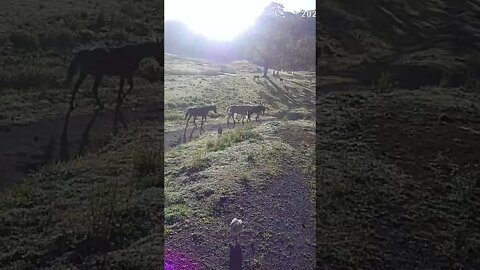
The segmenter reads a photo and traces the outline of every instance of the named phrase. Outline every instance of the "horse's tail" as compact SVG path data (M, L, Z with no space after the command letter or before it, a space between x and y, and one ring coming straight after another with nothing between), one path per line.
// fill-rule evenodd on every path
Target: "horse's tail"
M190 109L187 109L185 116L185 119L187 119L187 118L190 113Z
M230 114L231 106L228 106L226 109L226 114L229 115Z
M73 77L77 70L79 63L79 56L77 53L72 60L69 66L65 83L68 85L71 83Z

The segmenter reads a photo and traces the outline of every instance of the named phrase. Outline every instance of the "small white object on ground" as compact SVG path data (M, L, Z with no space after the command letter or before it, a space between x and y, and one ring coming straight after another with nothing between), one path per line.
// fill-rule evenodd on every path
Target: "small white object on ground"
M230 226L230 230L231 234L235 237L235 241L237 241L237 237L240 233L243 227L243 221L239 219L235 218L231 221Z

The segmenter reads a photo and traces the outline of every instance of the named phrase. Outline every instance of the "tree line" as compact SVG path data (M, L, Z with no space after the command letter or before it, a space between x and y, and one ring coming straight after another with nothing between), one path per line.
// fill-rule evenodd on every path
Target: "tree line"
M247 60L264 67L264 76L269 69L280 70L315 70L316 56L315 17L306 17L304 11L294 12L285 11L282 4L271 2L252 26L230 42L212 41L203 36L192 33L187 26L179 22L169 21L165 22L165 52L220 61Z

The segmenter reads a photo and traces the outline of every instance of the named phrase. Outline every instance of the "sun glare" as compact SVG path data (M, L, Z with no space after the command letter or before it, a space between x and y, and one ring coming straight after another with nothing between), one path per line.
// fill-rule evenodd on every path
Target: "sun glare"
M201 34L211 39L229 41L245 30L254 23L256 18L261 14L263 10L272 0L178 0L165 0L165 20L175 20L183 22L193 31L198 34ZM315 9L315 2L311 0L291 0L289 1L275 1L283 4L286 10L290 11L304 9Z

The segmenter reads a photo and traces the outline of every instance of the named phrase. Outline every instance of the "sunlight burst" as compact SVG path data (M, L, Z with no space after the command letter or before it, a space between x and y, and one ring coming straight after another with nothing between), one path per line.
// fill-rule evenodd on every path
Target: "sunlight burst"
M231 40L254 24L256 18L262 13L264 8L272 1L270 0L206 0L202 1L186 0L165 0L165 20L177 20L184 23L194 32L205 36L210 39L230 41ZM279 2L284 4L285 8L290 10L311 9L315 9L315 2L310 0L294 0L290 1Z

